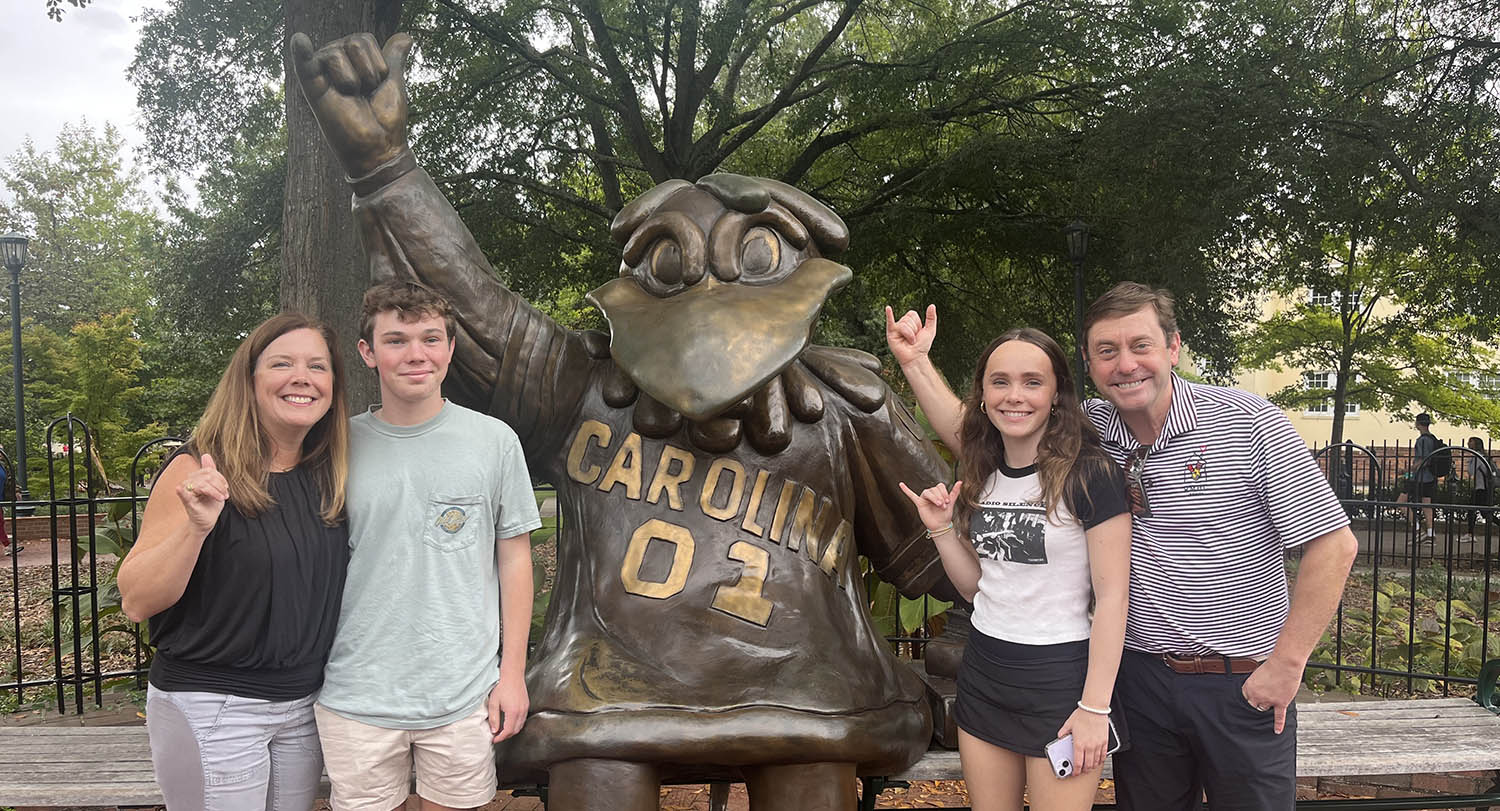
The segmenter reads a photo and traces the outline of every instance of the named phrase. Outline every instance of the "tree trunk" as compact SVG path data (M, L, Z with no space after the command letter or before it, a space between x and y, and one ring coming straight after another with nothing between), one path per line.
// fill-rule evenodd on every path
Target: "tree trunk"
M334 154L328 149L314 117L303 96L285 52L285 42L295 33L306 33L317 47L351 33L371 32L381 44L394 33L400 20L401 0L288 0L285 5L285 37L283 48L288 139L279 300L281 309L301 311L328 322L340 340L351 410L356 414L378 398L378 380L365 369L356 349L362 294L370 283L350 211L351 191Z

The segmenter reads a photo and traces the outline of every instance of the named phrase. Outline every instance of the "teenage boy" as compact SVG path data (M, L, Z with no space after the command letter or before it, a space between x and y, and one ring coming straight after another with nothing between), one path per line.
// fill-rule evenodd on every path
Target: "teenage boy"
M445 401L440 389L453 356L456 326L450 303L428 288L414 283L385 283L367 291L358 348L366 364L378 372L382 403L351 419L348 500L351 559L339 623L316 712L335 810L389 811L405 802L414 761L423 810L484 806L497 792L493 744L520 731L529 709L524 674L533 592L529 532L541 525L517 434L500 421Z
M1284 415L1262 398L1238 390L1187 382L1173 373L1181 349L1172 296L1165 291L1123 282L1094 302L1082 322L1090 377L1104 398L1085 405L1108 450L1126 470L1133 512L1129 614L1116 692L1130 733L1131 747L1114 756L1120 808L1159 811L1199 809L1204 792L1212 809L1292 809L1295 804L1295 698L1308 658L1338 604L1357 546L1346 516L1320 469ZM1295 585L1289 600L1283 555L1295 546L1302 549Z

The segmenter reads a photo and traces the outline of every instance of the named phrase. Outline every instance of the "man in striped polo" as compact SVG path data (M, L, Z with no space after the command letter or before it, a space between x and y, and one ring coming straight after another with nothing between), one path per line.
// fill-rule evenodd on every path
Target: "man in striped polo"
M1293 809L1295 802L1295 697L1308 658L1338 604L1357 546L1344 512L1312 456L1283 414L1265 399L1233 389L1187 382L1173 373L1181 349L1171 294L1127 281L1094 302L1082 323L1090 377L1105 400L1090 400L1085 407L1110 452L1125 468L1134 513L1129 606L1124 654L1116 685L1132 746L1114 756L1117 795L1121 808L1151 811L1200 808L1205 790L1212 809ZM1289 597L1283 553L1296 546L1303 551L1294 587Z

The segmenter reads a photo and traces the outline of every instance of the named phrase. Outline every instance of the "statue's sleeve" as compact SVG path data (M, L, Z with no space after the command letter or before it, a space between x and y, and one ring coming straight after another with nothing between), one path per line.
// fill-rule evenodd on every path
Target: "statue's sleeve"
M911 599L927 594L955 602L962 601L944 573L936 547L928 537L913 502L899 489L903 481L916 493L950 477L949 467L925 435L915 418L894 393L887 391L883 405L872 413L856 415L853 428L855 437L848 455L858 503L854 530L860 553L867 557L879 576Z
M401 280L422 282L443 294L455 307L458 329L454 359L443 389L454 401L501 418L518 431L530 459L540 459L566 427L562 422L575 412L588 378L589 355L577 334L564 329L502 285L465 225L425 171L418 167L372 193L354 199L353 210L373 281Z

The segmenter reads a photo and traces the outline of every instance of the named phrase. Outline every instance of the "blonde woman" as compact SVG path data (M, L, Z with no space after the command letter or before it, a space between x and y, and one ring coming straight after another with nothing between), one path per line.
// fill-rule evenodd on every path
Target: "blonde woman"
M344 510L347 434L344 377L331 330L299 314L281 314L258 326L234 353L190 441L168 460L148 499L138 541L124 560L118 578L124 611L133 621L148 621L155 653L149 676L147 719L154 768L169 809L294 810L311 808L323 768L312 708L337 623L348 557Z

